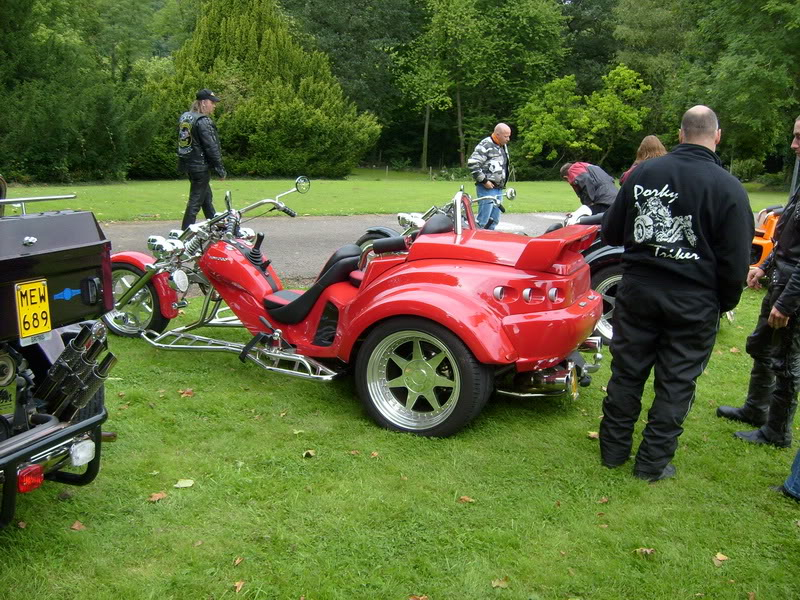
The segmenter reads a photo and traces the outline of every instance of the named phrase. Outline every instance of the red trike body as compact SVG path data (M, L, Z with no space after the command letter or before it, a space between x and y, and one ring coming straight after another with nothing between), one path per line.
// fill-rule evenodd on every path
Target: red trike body
M302 354L318 358L336 358L347 364L353 359L354 347L370 328L387 319L399 316L415 316L439 323L458 336L482 364L514 364L519 372L551 367L563 360L591 333L601 313L601 298L590 290L590 271L579 252L594 239L594 227L571 226L537 238L480 230L465 230L460 236L453 232L419 235L407 253L381 255L372 260L362 272L354 272L348 280L327 286L305 319L296 324L284 324L271 317L264 301L284 287L270 264L264 271L253 265L241 249L222 240L209 247L198 265L222 298L252 334L266 331L263 320L280 329L284 338ZM335 335L328 345L315 344L322 316L332 306L338 315Z

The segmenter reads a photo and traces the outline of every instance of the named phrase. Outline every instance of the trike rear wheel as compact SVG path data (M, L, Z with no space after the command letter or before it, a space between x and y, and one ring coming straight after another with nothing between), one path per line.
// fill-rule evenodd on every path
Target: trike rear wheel
M419 318L405 317L390 320L380 325L370 333L359 353L356 363L356 383L359 395L366 410L379 425L390 429L427 436L446 437L460 430L479 414L492 391L492 374L490 368L478 362L464 343L450 331L439 325Z

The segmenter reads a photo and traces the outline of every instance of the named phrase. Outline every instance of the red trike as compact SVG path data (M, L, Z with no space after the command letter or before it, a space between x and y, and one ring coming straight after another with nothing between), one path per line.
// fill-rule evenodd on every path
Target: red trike
M157 259L134 251L112 255L115 308L105 319L111 331L122 335L139 336L158 348L233 352L267 370L327 382L354 366L357 390L369 415L383 427L430 436L447 436L461 429L479 413L493 391L520 397L577 393L579 382L597 368L599 341L589 336L602 312L602 298L590 289L590 272L580 253L595 237L596 227L572 226L535 238L477 229L468 195L459 191L447 206L410 235L376 241L362 248L354 244L344 245L328 259L315 282L306 290L286 290L271 263L260 250L264 237L242 227L242 215L263 207L297 216L279 199L294 191L305 192L310 185L307 178L298 178L294 188L274 198L262 200L236 211L226 195L226 211L205 222L171 233L171 239L154 236L148 242ZM165 330L185 302L186 289L196 283L204 294L200 318L187 326ZM241 325L252 336L247 343L236 343L194 334L196 328ZM580 347L594 353L594 362L588 365L576 351Z

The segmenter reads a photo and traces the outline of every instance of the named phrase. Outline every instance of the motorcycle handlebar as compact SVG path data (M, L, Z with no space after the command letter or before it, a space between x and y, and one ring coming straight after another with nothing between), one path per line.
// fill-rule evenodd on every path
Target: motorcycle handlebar
M294 217L293 218L297 216L297 213L293 210L287 206L284 206L282 210L282 211L290 217Z

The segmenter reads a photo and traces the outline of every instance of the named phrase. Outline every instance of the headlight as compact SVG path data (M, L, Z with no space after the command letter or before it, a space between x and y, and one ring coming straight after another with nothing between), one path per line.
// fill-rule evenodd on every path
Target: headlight
M178 269L173 272L169 275L168 283L171 288L183 293L187 291L189 284L188 276L182 269Z
M157 250L166 240L163 236L157 235L153 235L148 238L147 245L148 249L153 252L156 252Z
M250 244L254 243L256 236L255 232L253 229L245 227L241 227L239 231L240 231L240 238Z

